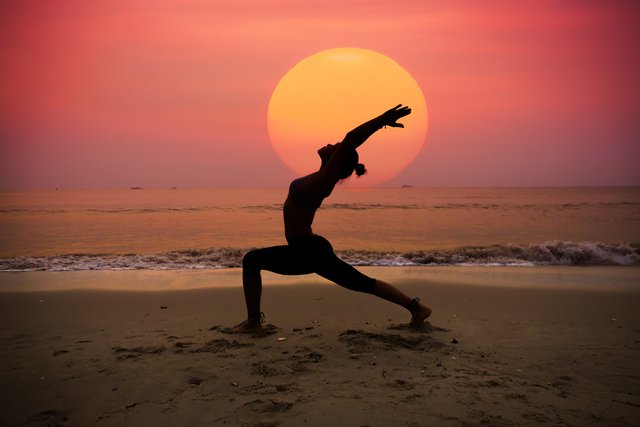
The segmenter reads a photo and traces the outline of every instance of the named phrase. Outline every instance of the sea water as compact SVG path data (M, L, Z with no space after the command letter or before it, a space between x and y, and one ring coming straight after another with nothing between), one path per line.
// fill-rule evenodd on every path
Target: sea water
M316 214L313 231L329 239L340 257L355 265L640 265L640 187L486 188L401 188L353 189L338 187ZM0 271L39 271L138 269L198 269L240 267L243 254L251 248L284 244L282 209L287 189L170 189L162 190L133 189L129 190L0 191Z

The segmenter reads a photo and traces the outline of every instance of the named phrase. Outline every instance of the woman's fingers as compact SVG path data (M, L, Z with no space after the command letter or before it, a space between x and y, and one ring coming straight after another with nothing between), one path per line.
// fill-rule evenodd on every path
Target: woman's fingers
M400 123L397 123L397 120L401 118L410 114L412 109L407 106L402 106L402 104L398 104L393 108L389 110L384 115L389 119L387 125L393 127L404 128L404 125Z
M411 108L407 106L402 106L402 104L398 104L398 105L387 111L396 114L400 114L400 117L407 115L411 113Z

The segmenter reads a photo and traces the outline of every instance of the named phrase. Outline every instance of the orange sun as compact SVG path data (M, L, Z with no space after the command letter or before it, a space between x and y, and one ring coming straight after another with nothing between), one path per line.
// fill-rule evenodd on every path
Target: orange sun
M415 158L425 141L428 119L427 108L422 91L410 74L389 57L370 50L354 48L337 48L319 52L302 60L284 75L273 92L268 109L268 127L270 140L279 156L292 170L301 175L311 173L319 167L320 161L316 152L320 146L341 141L347 132L362 123L401 103L412 108L412 114L399 121L405 125L405 129L389 128L380 130L359 148L360 161L365 164L369 172L362 178L349 180L359 186L372 186L391 179L406 167Z

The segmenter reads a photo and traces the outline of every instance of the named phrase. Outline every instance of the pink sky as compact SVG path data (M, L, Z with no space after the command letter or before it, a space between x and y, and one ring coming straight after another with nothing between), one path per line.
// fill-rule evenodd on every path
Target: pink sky
M638 103L640 66L640 6L634 1L448 2L407 1L267 1L259 0L69 1L4 0L0 5L0 189L46 188L211 187L284 187L294 175L276 155L267 137L266 112L271 93L282 76L301 59L326 48L357 47L374 50L393 58L415 77L426 97L430 118L426 143L416 160L388 185L619 185L640 185L640 107Z

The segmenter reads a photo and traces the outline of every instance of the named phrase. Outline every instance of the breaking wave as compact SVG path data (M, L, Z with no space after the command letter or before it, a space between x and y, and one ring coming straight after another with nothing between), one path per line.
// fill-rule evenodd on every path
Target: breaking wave
M480 247L464 247L448 250L413 251L409 252L388 252L355 250L337 251L338 256L350 264L357 266L423 266L444 265L467 266L531 266L564 265L584 266L593 265L640 265L640 244L608 244L602 243L553 241L539 244L525 245L496 245ZM8 272L29 271L123 270L171 270L194 269L217 269L241 267L243 255L251 248L234 248L223 247L217 248L176 251L159 254L71 254L43 257L20 257L0 259L0 271Z

